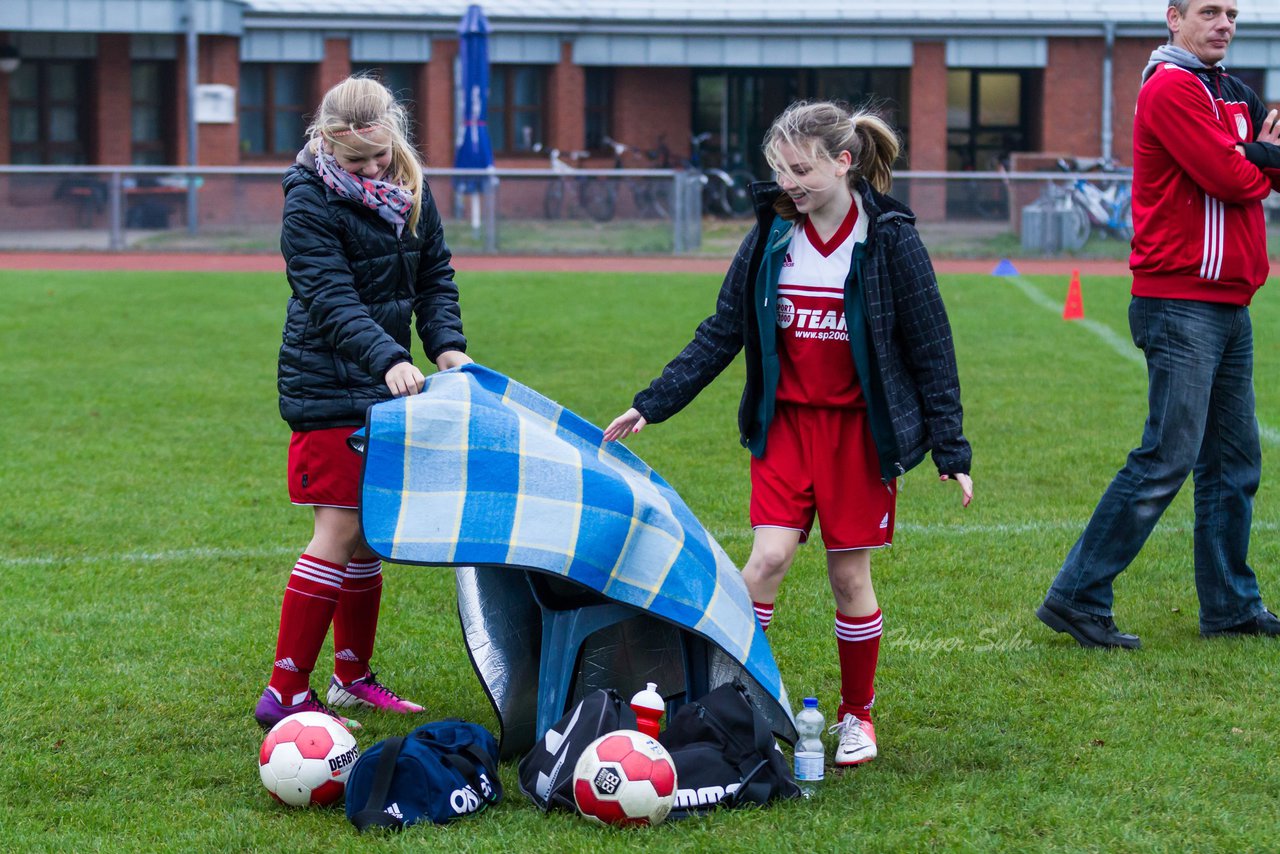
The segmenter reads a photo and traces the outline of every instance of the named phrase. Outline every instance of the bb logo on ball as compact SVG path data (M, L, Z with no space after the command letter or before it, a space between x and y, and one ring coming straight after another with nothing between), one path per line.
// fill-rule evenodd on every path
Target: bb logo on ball
M574 771L574 798L580 813L593 822L616 825L656 825L666 818L674 802L677 782L674 763L667 750L653 738L633 730L618 730L602 736L587 746L579 758Z

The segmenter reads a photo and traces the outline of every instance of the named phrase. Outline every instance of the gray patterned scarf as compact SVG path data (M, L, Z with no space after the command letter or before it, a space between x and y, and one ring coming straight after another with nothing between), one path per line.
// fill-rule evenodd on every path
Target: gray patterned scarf
M340 197L363 205L377 212L380 217L392 225L399 237L413 205L412 194L405 188L397 184L375 179L362 178L341 168L334 156L319 149L314 151L309 144L299 155L298 161L314 168L325 184Z

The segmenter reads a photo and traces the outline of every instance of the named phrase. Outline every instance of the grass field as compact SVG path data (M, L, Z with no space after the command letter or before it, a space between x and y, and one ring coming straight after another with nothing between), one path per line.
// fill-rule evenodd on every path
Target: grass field
M289 812L270 801L256 777L258 730L249 713L268 673L283 582L310 530L307 511L289 506L282 481L288 428L277 417L273 375L285 294L282 276L0 272L1 471L7 500L0 504L0 757L0 850L513 851L1275 850L1280 829L1280 643L1252 639L1206 642L1197 637L1188 493L1180 496L1118 589L1118 622L1145 642L1134 655L1083 650L1041 626L1031 613L1104 487L1139 434L1144 411L1144 370L1125 347L1127 282L1086 278L1084 324L1058 318L1067 278L948 277L942 285L955 327L977 496L963 512L954 485L940 485L927 464L904 479L896 545L873 563L885 619L876 716L882 758L858 771L830 776L815 799L629 833L599 831L569 816L542 816L517 791L513 765L502 769L509 799L491 813L444 828L418 828L397 837L358 838L339 811ZM472 355L599 423L606 423L684 342L714 301L717 278L693 276L468 274L460 280ZM388 566L377 664L388 682L427 704L430 715L494 722L461 643L448 570ZM739 362L677 419L642 432L628 444L668 479L739 564L747 556L747 454L736 446L733 420L742 374ZM817 693L829 715L839 686L821 550L806 548L785 585L769 636L792 698ZM1280 428L1280 300L1274 282L1255 303L1259 417L1270 428ZM1280 521L1272 444L1264 444L1267 468L1255 515L1252 557L1273 603L1280 603ZM365 715L361 746L408 728L405 721Z

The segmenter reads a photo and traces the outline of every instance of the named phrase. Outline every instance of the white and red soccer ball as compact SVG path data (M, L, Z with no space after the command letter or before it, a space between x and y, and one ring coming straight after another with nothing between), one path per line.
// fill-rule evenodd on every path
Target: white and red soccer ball
M575 767L573 788L575 801L580 813L589 820L608 825L657 825L666 818L674 803L676 791L676 774L674 762L666 749L653 738L632 730L618 730L600 737L585 748Z
M273 797L285 804L293 806L326 806L337 802L343 797L347 779L360 752L355 739L344 726L333 718L320 712L300 712L284 718L268 732L262 744L259 756L261 780Z

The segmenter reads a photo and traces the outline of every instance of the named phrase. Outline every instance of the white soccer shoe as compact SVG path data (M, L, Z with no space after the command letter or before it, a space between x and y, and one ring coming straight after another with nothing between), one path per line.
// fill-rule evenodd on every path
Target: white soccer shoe
M847 713L841 721L830 728L829 732L838 734L838 744L834 758L834 764L838 767L856 766L870 761L877 756L876 736L873 723L859 719L851 713Z

